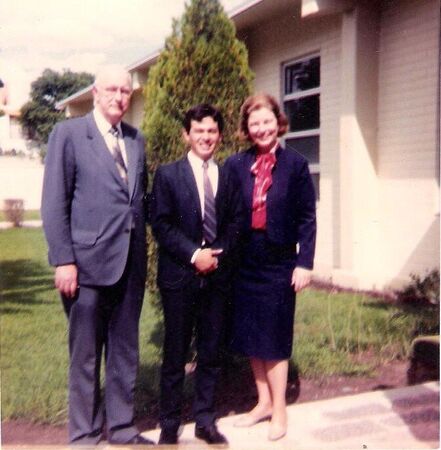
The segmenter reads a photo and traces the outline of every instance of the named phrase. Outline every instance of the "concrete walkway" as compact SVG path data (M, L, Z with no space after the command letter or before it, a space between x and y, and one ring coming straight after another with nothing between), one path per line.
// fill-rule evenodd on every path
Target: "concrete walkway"
M218 426L228 439L230 450L290 449L327 450L335 449L348 450L369 449L420 449L439 448L439 382L433 382L420 385L390 390L372 392L320 401L290 405L288 409L289 421L288 434L278 442L268 442L267 437L268 421L247 429L233 427L236 416L219 419ZM179 445L171 448L206 449L211 447L194 438L194 425L186 425L179 441ZM159 429L143 433L143 435L157 441L159 434Z
M288 433L284 438L276 442L268 442L267 437L268 421L247 429L232 427L238 416L225 417L219 420L218 427L229 439L229 450L345 450L426 449L439 448L439 382L430 382L424 384L391 390L377 391L313 402L292 405L288 407L289 422ZM162 446L157 448L166 450L223 448L219 446L210 446L194 438L194 423L184 426L178 446ZM2 449L16 450L21 449L65 449L74 447L58 446L6 446ZM153 447L147 446L111 446L105 443L89 449L148 449ZM151 430L142 435L157 442L160 430Z
M40 220L28 220L22 222L21 227L41 227L42 225L42 221ZM0 230L3 229L13 228L13 226L14 226L12 222L8 222L4 221L0 223Z

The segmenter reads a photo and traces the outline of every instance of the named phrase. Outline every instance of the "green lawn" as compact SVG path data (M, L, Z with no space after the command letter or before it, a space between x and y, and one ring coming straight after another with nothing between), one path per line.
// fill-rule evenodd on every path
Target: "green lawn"
M41 229L20 228L0 231L0 248L2 249L0 259L0 341L1 345L0 364L2 375L2 419L15 418L23 418L48 423L65 423L67 408L67 378L68 364L66 319L58 296L53 287L53 272L46 262L46 245ZM142 313L141 336L141 374L139 386L139 396L155 398L158 388L158 368L161 356L161 324L159 320L155 320L156 310L147 300ZM137 409L142 409L141 400Z
M0 329L2 384L2 419L19 418L49 423L64 423L66 419L67 391L67 365L66 320L57 294L53 288L52 271L46 260L46 246L41 229L30 229L22 228L0 231L0 282L1 302ZM409 308L403 309L381 300L358 294L334 293L310 289L299 295L296 314L294 363L303 377L315 377L331 374L363 374L371 372L375 365L390 359L406 357L412 338L417 334L438 332L438 310ZM140 361L141 365L137 393L137 410L139 414L156 404L158 398L159 370L161 356L162 326L159 310L152 305L151 297L147 296L141 317L140 336L141 350ZM368 365L358 362L357 354L371 354Z

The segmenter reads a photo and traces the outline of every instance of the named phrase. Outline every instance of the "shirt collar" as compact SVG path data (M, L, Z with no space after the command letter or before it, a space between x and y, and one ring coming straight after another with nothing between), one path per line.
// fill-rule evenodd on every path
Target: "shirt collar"
M100 111L96 108L93 111L93 115L98 129L103 136L105 136L109 132L112 127L112 126L106 119ZM122 136L121 123L122 122L119 122L115 125L118 130L119 134L119 136Z
M203 164L204 160L198 156L192 151L191 150L187 153L187 157L192 167L196 167L201 168ZM207 161L209 165L215 164L213 158L211 158L207 160Z

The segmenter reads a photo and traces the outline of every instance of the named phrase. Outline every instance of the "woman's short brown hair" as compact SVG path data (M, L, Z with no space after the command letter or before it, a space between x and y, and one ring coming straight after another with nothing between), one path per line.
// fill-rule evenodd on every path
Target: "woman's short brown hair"
M248 125L248 119L251 113L252 112L264 107L267 108L273 112L277 119L279 129L278 132L278 136L285 134L288 128L288 121L286 115L281 111L278 103L275 98L268 94L260 93L248 97L242 105L240 110L239 127L238 133L241 138L245 140L250 140Z

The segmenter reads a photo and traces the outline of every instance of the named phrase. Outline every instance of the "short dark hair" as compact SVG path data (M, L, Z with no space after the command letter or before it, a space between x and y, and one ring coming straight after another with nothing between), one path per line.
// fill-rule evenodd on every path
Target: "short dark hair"
M209 104L199 104L189 109L186 113L183 120L183 125L187 133L189 133L191 128L191 122L192 120L200 122L206 117L212 117L217 124L221 134L223 131L224 125L224 121L221 113L218 109L213 106Z

